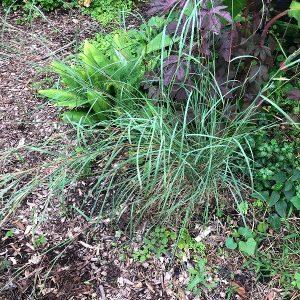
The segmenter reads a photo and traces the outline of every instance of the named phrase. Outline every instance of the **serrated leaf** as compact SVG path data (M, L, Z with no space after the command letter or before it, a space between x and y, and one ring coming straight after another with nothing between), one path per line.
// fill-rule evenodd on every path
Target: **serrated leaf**
M239 249L239 250L245 254L250 255L250 256L255 254L256 249L257 245L257 243L253 238L249 238L246 242L241 241L238 243Z
M268 224L267 224L264 222L260 222L257 227L257 230L262 233L266 233L266 232L268 228Z
M290 199L290 202L294 205L296 209L300 211L300 197L296 196L294 196L294 197Z
M287 209L287 205L286 201L282 200L278 201L275 205L275 209L277 213L278 213L280 217L284 218L286 217Z
M210 9L200 10L199 16L202 29L207 31L212 32L217 35L219 35L222 27L222 21L225 20L231 24L232 20L230 13L226 10L227 6L215 6Z
M236 249L238 245L237 244L232 237L228 237L225 242L225 246L229 249L232 250Z
M248 211L249 206L247 202L245 201L242 202L238 204L238 209L241 214L246 215Z

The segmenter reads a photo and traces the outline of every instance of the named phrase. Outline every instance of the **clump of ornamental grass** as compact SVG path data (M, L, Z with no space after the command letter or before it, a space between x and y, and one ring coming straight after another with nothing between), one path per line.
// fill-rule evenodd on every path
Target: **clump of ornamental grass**
M247 74L242 78L229 76L229 68L227 79L220 82L216 69L217 56L213 49L207 54L194 49L204 42L201 33L191 30L193 24L199 21L196 8L188 17L181 14L173 39L177 44L168 43L168 50L162 45L160 68L155 76L144 77L132 86L126 80L126 73L135 71L139 58L135 58L128 63L125 56L117 52L117 61L106 65L102 59L99 63L96 56L91 60L88 55L83 54L88 72L84 73L79 69L69 69L68 74L74 71L79 77L78 81L72 81L72 86L76 83L76 94L86 94L91 97L79 105L87 105L86 118L80 110L80 117L70 121L76 129L76 145L72 150L55 152L53 158L47 165L48 174L39 173L30 177L30 181L24 185L19 186L20 174L10 174L2 176L2 216L40 185L45 183L49 188L49 197L63 197L67 188L73 185L82 177L93 179L93 183L85 196L82 205L92 196L93 202L89 211L83 213L87 219L100 220L109 216L113 221L123 219L132 233L135 226L145 221L151 224L164 223L185 228L194 217L207 216L212 206L217 206L220 199L226 195L226 201L237 204L244 199L245 192L253 192L253 174L252 139L254 134L261 129L257 124L260 108L263 102L267 103L289 118L267 95L271 95L272 81L276 78L277 74L264 84L245 106L242 100L247 92L247 82L253 78L253 74ZM103 77L101 84L96 93L88 93L96 76ZM72 100L72 108L77 112L78 98L70 99L70 93L64 93L66 99L55 99L68 103ZM242 69L244 59L250 59L248 55L233 58L230 62ZM291 56L286 59L285 69L293 67L299 62ZM96 103L110 103L91 113L90 105L93 109ZM159 38L163 41L167 34L167 25ZM96 117L97 122L84 122L89 117ZM212 34L209 43L213 45L215 36ZM104 111L106 118L99 118ZM141 87L149 91L147 96ZM115 70L119 64L121 70ZM209 41L206 34L205 43ZM68 82L73 78L67 76Z

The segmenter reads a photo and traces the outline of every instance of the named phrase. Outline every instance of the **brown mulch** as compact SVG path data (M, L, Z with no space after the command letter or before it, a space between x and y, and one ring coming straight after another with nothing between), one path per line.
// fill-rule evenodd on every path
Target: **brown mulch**
M27 23L20 25L18 21L20 17L18 13L6 15L0 12L1 23L0 46L0 149L15 147L20 144L38 142L50 136L59 130L60 124L57 117L57 112L55 108L36 96L36 89L53 83L44 70L44 67L48 66L53 59L63 58L72 53L80 44L83 40L92 36L95 32L99 32L101 29L97 23L86 16L81 15L77 12L68 12L59 11L49 14L46 19L40 18L32 21L32 23Z

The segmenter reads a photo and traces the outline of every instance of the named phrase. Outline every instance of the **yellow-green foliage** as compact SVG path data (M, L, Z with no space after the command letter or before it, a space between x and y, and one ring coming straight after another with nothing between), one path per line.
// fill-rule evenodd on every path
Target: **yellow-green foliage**
M121 12L127 12L131 10L133 6L133 1L131 0L92 0L91 3L90 7L85 9L91 14L92 18L93 17L103 25L107 25L112 22L114 23L114 21L118 20L121 15Z

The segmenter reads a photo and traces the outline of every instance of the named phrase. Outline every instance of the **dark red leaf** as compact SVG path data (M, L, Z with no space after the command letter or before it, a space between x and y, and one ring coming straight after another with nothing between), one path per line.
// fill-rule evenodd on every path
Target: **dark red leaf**
M294 100L300 100L300 89L294 88L288 92L288 98Z

